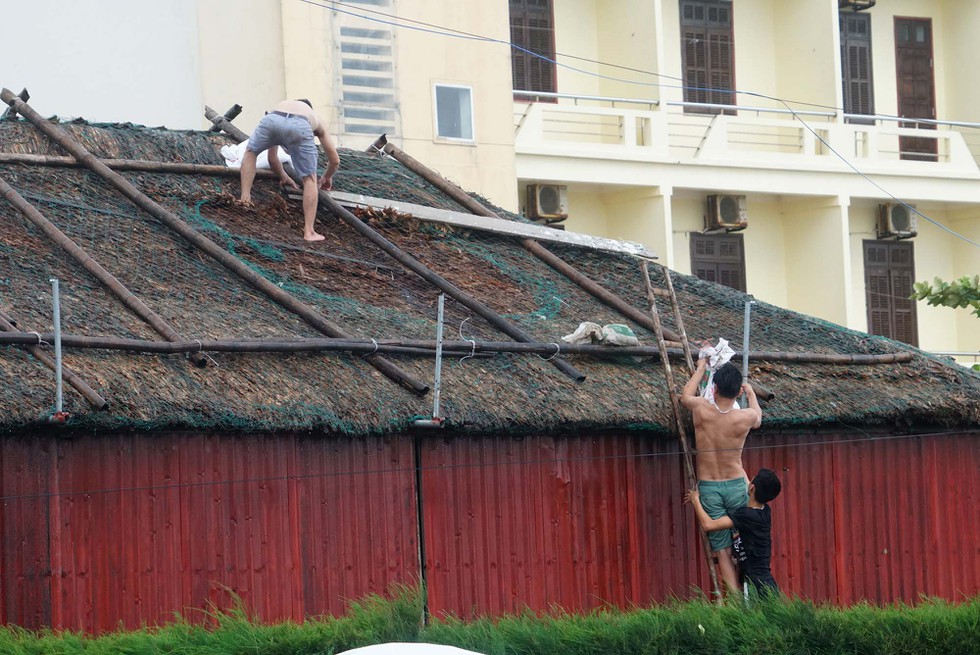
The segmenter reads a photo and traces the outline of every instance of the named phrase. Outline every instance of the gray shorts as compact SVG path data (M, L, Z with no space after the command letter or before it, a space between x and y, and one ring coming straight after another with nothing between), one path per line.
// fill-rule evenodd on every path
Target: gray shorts
M291 157L293 168L300 177L315 176L317 171L318 154L311 125L307 119L301 115L291 114L285 116L275 113L268 113L261 120L250 138L247 149L257 154L262 152L273 146L282 146Z

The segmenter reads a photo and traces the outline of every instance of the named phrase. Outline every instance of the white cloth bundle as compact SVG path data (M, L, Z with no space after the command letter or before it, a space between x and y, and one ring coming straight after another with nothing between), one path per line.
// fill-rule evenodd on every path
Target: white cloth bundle
M709 372L707 385L702 392L702 396L714 405L714 389L713 378L715 371L726 363L735 355L735 351L729 347L727 339L719 338L717 345L713 346L705 346L700 349L699 354L699 358L706 358ZM739 407L736 400L734 408Z
M220 151L228 167L235 168L240 168L242 159L243 158L248 144L248 139L236 145L226 145L221 147ZM269 169L271 168L268 162L268 151L264 151L257 156L256 169ZM290 161L290 157L284 148L280 148L279 157L280 161L284 164Z

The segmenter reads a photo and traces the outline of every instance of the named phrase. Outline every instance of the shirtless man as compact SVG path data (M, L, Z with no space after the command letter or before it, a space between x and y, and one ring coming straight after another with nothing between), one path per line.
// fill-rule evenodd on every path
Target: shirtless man
M731 513L748 503L748 479L741 462L742 450L749 431L761 426L762 414L756 396L750 385L742 383L742 374L734 364L726 363L714 373L714 402L697 395L697 389L706 367L706 359L700 359L695 372L682 390L681 403L692 412L695 431L698 485L702 506L713 520ZM733 540L731 529L709 533L709 542L718 559L720 571L727 586L733 591L739 592L738 579L731 553ZM748 409L735 409L735 401L741 389L748 399Z
M268 149L269 166L279 177L282 184L298 189L298 185L286 174L278 155L278 147L283 146L290 155L293 166L303 183L304 239L308 241L321 241L325 237L314 230L314 225L318 202L318 188L332 190L332 177L339 167L339 156L325 128L323 121L315 114L309 100L284 100L265 115L250 138L241 166L241 204L251 206L250 194L255 175L257 155ZM318 181L316 176L318 155L314 135L318 138L327 156L327 168Z

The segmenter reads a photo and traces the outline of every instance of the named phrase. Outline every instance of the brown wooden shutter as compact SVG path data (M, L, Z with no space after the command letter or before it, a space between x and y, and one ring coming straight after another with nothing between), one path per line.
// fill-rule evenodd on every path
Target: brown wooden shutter
M518 48L512 48L513 85L515 90L536 91L552 93L556 90L555 75L554 22L552 0L510 0L510 13L511 41ZM534 56L528 52L542 56Z
M716 282L741 291L746 291L743 235L690 233L691 253L691 269L695 276L706 281Z
M871 53L871 29L870 14L841 12L839 16L840 28L844 107L845 113L870 115L874 114L873 85Z
M917 345L917 321L915 301L909 298L913 291L914 275L914 257L913 244L909 242L869 241L864 241L865 282L867 300L868 332L905 342L911 345Z
M513 88L515 90L529 90L527 79L527 53L517 48L511 48ZM512 3L510 22L510 37L513 44L523 48L527 47L526 31L523 16L515 16Z
M680 0L682 51L685 90L684 97L687 102L734 105L734 48L732 25L732 4L723 0ZM687 108L685 110L717 113L718 110Z

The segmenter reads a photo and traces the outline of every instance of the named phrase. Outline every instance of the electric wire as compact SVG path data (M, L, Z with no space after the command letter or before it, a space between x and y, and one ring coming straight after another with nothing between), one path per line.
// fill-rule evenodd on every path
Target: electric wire
M47 492L30 494L15 494L0 496L0 501L24 500L72 496L101 495L149 491L162 491L235 485L261 484L279 482L298 482L312 480L367 475L381 475L439 471L484 469L511 466L529 466L560 463L574 463L645 459L683 456L683 450L640 453L628 455L542 458L502 462L429 466L410 466L360 470L335 471L331 472L203 481L199 482L182 482L159 485L146 485L70 491ZM866 436L862 438L842 439L830 439L770 445L752 445L742 447L742 451L802 448L825 445L884 442L948 436L961 437L980 435L980 430L955 431L875 436L860 428L837 420L843 426ZM737 447L724 449L705 449L693 452L698 453L738 451Z
M979 243L953 230L944 224L928 216L908 203L904 202L862 171L827 142L789 104L816 106L841 111L837 106L793 101L758 92L743 90L716 89L631 80L603 74L568 65L505 40L476 34L421 21L399 17L358 6L358 10L384 16L388 19L377 18L347 9L340 9L336 5L349 6L339 0L300 0L300 2L338 13L388 25L437 35L503 45L565 69L603 79L629 84L659 88L669 88L693 91L709 91L733 95L741 95L758 98L780 103L811 133L850 169L885 195L930 223L973 246L980 247ZM642 71L647 74L672 79L681 79L651 71ZM604 65L609 64L592 60L585 60ZM910 123L915 121L911 118L906 118Z

